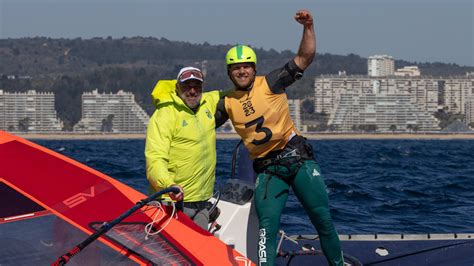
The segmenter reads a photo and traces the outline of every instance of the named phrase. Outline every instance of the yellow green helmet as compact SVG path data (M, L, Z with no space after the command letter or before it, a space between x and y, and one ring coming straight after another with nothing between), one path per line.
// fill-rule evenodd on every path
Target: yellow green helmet
M229 50L226 55L226 64L229 65L240 63L248 63L246 62L254 63L256 66L257 60L256 55L253 49L248 46L244 45L237 45L229 49Z

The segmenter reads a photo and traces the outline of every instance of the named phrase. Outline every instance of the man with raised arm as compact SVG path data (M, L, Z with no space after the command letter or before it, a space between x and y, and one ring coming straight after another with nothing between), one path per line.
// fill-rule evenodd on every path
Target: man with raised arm
M322 249L330 265L343 265L343 259L339 239L331 218L325 184L319 167L315 160L312 147L296 128L290 116L287 98L285 91L290 85L303 76L303 72L312 62L316 52L316 43L313 25L313 18L310 12L306 10L299 10L295 16L295 20L303 26L303 36L296 56L282 67L276 69L264 76L256 76L256 70L257 60L255 52L249 47L244 45L238 45L231 48L226 55L227 72L236 89L220 100L216 114L217 125L222 124L227 118L231 119L235 129L242 139L254 162L254 169L258 175L256 183L255 204L260 225L259 234L258 252L260 265L273 265L276 257L276 236L279 229L281 214L288 197L288 188L292 188L308 214L319 235Z

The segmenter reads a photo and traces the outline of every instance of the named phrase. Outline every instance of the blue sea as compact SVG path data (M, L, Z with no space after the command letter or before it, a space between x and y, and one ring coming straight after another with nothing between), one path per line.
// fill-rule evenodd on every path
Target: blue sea
M327 187L333 219L338 232L342 234L381 233L474 233L474 140L319 140L311 142L316 152ZM145 175L144 140L37 140L36 142L113 177L142 192L147 193L147 181ZM281 228L290 234L315 234L315 231L303 209L294 195L291 193L281 220ZM216 174L218 189L231 174L232 151L236 144L237 140L217 140L218 159Z

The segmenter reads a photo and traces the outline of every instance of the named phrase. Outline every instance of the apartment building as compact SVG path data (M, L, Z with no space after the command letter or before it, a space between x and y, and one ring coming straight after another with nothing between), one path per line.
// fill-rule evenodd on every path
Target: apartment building
M368 59L368 75L371 77L380 77L394 75L394 72L395 66L393 57L388 55L373 55L375 56L370 56Z
M11 93L0 90L0 129L8 131L21 131L38 133L43 132L50 132L61 131L63 127L63 124L57 116L55 109L55 100L53 92L37 92L34 90L30 90L26 92L15 92Z
M421 73L418 67L419 66L405 66L405 67L398 69L394 72L395 77L396 76L405 77L418 77L422 74Z
M135 102L134 95L129 92L125 92L121 90L116 93L99 93L97 89L90 92L84 92L82 96L82 115L81 119L74 127L74 131L83 132L103 132L126 133L142 133L146 132L149 117L143 109Z
M315 111L329 114L329 125L338 130L353 130L356 126L374 124L380 130L387 130L394 125L400 130L406 130L408 126L427 131L439 129L436 120L432 115L438 110L438 81L430 78L410 77L394 77L388 78L361 76L342 76L331 75L317 77L315 81ZM410 110L414 115L403 115L404 110ZM398 116L393 118L390 116Z
M351 131L360 129L364 127L371 126L378 131L409 131L413 130L426 131L434 131L439 129L437 120L418 103L413 103L410 95L406 94L390 94L386 95L370 93L364 94L343 93L335 111L333 116L330 116L329 125L333 130L342 131Z
M449 112L464 114L466 114L465 108L467 99L474 96L474 76L467 76L463 77L455 77L443 79L441 88L440 89L442 93L440 93L440 106L447 107Z
M340 100L342 93L352 92L360 94L372 93L384 95L393 94L408 94L412 96L411 101L423 105L424 110L433 113L437 111L438 105L438 80L427 78L396 77L388 78L379 78L363 76L348 76L324 75L316 78L314 85L315 89L315 108L316 112L323 112L329 114L333 111L333 109Z
M470 125L472 123L474 123L474 96L471 96L466 99L465 108L466 115L466 119L465 123L468 125Z
M306 127L304 127L302 123L301 112L301 100L299 99L289 99L288 101L290 116L296 128L300 131L304 132L306 131Z
M385 95L394 94L405 94L410 95L410 101L414 104L420 105L422 110L426 111L431 114L435 113L438 109L438 103L439 99L438 88L439 87L438 80L432 78L414 77L408 77L404 77L385 79L380 81L381 85L380 89L380 93Z

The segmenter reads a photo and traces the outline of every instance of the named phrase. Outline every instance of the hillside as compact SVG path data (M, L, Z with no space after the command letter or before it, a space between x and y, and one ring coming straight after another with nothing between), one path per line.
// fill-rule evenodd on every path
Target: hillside
M56 106L59 116L65 123L68 129L80 119L80 104L82 92L98 88L100 92L115 92L121 89L133 92L137 101L148 113L152 113L154 109L149 95L156 81L162 79L173 79L180 68L187 65L196 65L207 69L206 89L221 89L230 88L231 84L228 80L224 61L225 53L232 45L193 44L186 42L170 41L166 39L136 37L119 39L105 38L81 39L56 39L37 37L38 38L0 39L0 89L7 91L24 91L32 89L39 91L54 91L56 98ZM335 74L340 70L345 70L347 74L365 74L367 70L366 59L354 54L346 55L318 54L316 60L306 72L305 77L288 90L289 98L301 98L312 95L314 78L322 74ZM469 71L474 71L474 67L462 67L454 64L432 63L416 63L396 60L396 68L408 65L418 65L423 74L438 76L463 75ZM290 51L280 52L255 48L258 58L258 73L266 73L276 66L281 66L295 55ZM15 79L8 78L15 75Z

